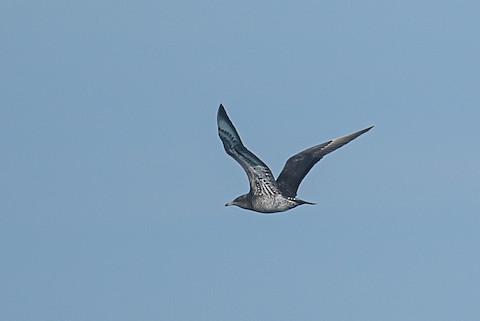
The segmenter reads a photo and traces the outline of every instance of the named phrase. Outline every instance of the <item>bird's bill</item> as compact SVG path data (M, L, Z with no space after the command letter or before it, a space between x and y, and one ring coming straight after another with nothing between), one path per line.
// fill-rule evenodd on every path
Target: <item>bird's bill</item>
M232 206L236 204L232 201L233 202L229 202L224 205L226 206Z

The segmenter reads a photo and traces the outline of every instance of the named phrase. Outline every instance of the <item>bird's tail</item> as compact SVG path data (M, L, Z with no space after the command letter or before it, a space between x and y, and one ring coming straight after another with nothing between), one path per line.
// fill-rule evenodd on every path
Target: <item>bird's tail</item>
M310 205L316 205L316 203L314 203L306 201L296 198L295 197L295 202L299 205L307 204Z

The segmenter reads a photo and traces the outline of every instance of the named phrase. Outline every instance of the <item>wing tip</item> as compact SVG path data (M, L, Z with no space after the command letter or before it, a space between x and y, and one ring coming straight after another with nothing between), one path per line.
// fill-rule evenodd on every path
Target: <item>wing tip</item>
M358 133L359 135L357 137L371 130L374 126L375 125L372 125L370 126L358 131L359 132L353 133L356 134Z
M222 103L220 103L217 114L217 119L220 120L221 118L228 119L228 116L224 107Z

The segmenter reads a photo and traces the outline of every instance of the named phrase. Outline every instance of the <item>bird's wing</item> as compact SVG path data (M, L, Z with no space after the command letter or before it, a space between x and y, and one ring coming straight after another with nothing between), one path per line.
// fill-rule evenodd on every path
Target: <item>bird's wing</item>
M217 116L218 133L226 152L240 164L247 174L249 180L251 193L255 195L272 195L280 193L275 180L270 169L256 156L244 146L233 124L227 115L224 107L220 105Z
M373 126L369 127L351 134L323 143L307 149L295 155L288 159L282 171L277 179L277 185L283 195L292 197L296 196L299 185L306 175L315 164L322 159L322 157L332 152L348 143L358 137L372 128Z

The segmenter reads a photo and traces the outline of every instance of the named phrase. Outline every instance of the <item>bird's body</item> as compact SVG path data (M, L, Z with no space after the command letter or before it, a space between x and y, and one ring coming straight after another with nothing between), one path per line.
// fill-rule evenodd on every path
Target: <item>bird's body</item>
M253 210L258 212L265 213L271 213L282 212L293 208L303 203L297 201L293 198L286 197L280 193L277 193L273 195L264 195L246 194L250 200L250 202L246 203L250 206L244 208ZM236 203L231 205L237 205Z
M315 204L296 198L298 187L305 176L309 171L322 157L331 152L346 144L372 128L372 126L349 135L320 144L305 150L291 157L286 163L279 177L275 180L271 171L264 163L244 146L233 124L228 117L223 106L220 105L217 116L218 133L223 143L226 152L240 164L247 174L250 185L250 192L240 196L231 202L227 203L226 206L235 205L245 209L251 210L262 213L271 213L282 212L303 204Z

